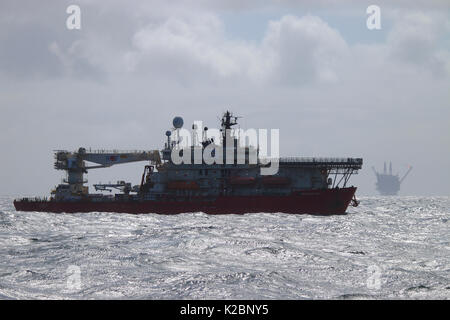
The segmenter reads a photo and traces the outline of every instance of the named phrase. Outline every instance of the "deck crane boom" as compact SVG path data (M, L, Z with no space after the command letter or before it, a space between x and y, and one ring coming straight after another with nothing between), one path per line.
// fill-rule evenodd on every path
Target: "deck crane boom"
M158 150L142 151L124 151L114 150L110 151L104 150L87 150L81 147L76 152L71 152L64 150L59 150L55 151L55 160L54 167L58 170L63 170L67 172L67 179L63 181L69 185L70 193L75 194L82 194L88 191L86 186L86 188L82 185L87 182L83 177L83 174L87 173L87 170L100 168L104 168L119 164L141 161L149 161L155 164L160 164L161 162L160 154ZM96 163L96 165L86 165L86 162Z

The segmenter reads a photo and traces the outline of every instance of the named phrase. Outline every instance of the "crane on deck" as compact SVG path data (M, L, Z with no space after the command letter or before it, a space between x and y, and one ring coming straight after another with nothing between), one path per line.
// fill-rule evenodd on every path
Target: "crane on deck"
M67 172L67 177L64 181L66 185L59 185L57 188L67 189L70 194L76 194L80 195L88 193L88 188L83 185L88 181L84 180L84 176L89 170L93 169L110 167L114 165L142 161L150 161L150 163L157 165L161 164L160 154L158 150L142 151L99 150L90 150L80 147L77 151L71 152L64 150L56 150L54 167L58 170L63 170ZM90 162L95 165L89 165L85 162ZM96 189L100 190L101 188L98 184Z

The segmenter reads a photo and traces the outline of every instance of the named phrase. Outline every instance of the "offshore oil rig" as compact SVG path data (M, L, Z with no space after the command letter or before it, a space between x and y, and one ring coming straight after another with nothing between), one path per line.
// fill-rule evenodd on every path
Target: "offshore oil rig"
M392 173L392 162L389 163L389 173L387 173L386 162L384 162L384 166L383 173L378 173L374 167L372 167L377 179L376 186L377 191L382 195L397 195L401 184L410 172L413 169L411 165L401 179L398 174L394 175Z

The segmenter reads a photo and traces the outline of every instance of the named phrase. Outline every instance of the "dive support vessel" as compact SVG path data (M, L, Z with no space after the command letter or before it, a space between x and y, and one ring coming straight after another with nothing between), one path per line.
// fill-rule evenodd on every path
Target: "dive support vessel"
M314 214L328 215L345 213L349 205L357 206L358 202L355 197L356 186L347 186L350 176L362 168L362 158L343 158L261 157L260 148L242 143L242 130L233 128L237 123L238 118L228 111L222 116L220 133L216 140L209 135L208 127L197 128L193 126L192 140L181 134L183 123L182 117L174 117L172 130L166 132L167 141L163 150L139 151L110 151L98 150L94 151L81 148L74 152L59 150L55 151L55 169L65 171L68 177L53 190L50 199L26 198L14 200L14 205L17 211L38 211L59 213L92 212L145 213L174 214L192 212L203 212L209 214L238 214L267 212L271 213ZM137 161L149 161L149 165L145 165L140 184L134 186L124 181L106 184L94 184L95 191L105 191L120 190L118 194L89 193L84 175L88 170ZM188 146L180 146L183 140L191 140ZM276 170L268 174L264 170L268 171L276 163Z

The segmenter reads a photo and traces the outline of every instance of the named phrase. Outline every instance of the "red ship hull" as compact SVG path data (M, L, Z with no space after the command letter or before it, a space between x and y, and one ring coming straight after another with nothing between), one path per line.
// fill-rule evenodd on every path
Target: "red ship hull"
M130 201L121 201L117 200L109 201L53 201L15 200L14 205L17 211L32 211L62 213L89 212L110 212L140 214L145 213L168 214L174 214L192 212L203 212L209 214L237 214L267 212L272 213L278 212L296 214L320 214L325 215L344 214L350 203L356 191L356 186L348 188L298 191L288 196L270 196L266 195L256 196L220 196L216 199L212 200L199 199L183 200L174 199L170 201L140 201L136 200Z

